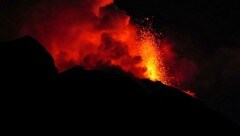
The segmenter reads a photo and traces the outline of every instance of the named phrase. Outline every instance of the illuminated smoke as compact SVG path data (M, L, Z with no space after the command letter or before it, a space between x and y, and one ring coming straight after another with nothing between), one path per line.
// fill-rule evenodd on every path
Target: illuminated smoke
M32 36L39 40L44 45L54 58L56 65L61 72L76 65L80 65L87 69L95 69L99 67L109 65L117 66L139 78L147 78L154 81L161 81L165 84L178 87L181 82L187 79L184 75L191 75L195 72L188 69L193 69L193 64L187 61L183 62L182 60L178 60L175 53L172 49L172 44L169 44L167 40L157 39L155 34L151 33L149 26L144 27L140 27L131 22L130 18L125 11L119 9L113 2L113 0L89 0L71 1L71 2L64 0L54 1L43 1L35 5L29 18L29 22L26 22L22 30L22 34L27 34ZM184 72L191 72L190 74L182 73Z

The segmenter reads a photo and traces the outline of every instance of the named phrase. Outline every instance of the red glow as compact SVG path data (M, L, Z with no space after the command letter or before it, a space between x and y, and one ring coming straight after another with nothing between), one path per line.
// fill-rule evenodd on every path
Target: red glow
M189 90L184 91L185 93L193 97L196 97L196 94L193 92Z
M87 69L95 69L103 65L113 65L121 67L125 71L130 72L139 78L147 78L156 81L161 81L167 85L178 86L178 84L186 79L183 72L189 72L193 67L190 62L187 62L188 67L184 65L187 63L182 63L176 60L176 54L172 49L172 44L170 44L165 40L160 42L148 29L139 28L139 27L130 21L130 17L123 11L119 9L113 4L113 0L83 0L80 2L74 2L55 4L53 8L50 4L40 4L36 6L32 14L32 22L23 28L23 33L32 35L38 39L47 49L52 55L59 70L62 71L77 65L81 65ZM179 68L183 68L180 71Z

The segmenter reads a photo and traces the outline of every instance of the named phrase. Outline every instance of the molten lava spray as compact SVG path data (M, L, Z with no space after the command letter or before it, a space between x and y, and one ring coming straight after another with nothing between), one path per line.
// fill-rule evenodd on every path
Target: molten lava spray
M168 84L169 83L167 79L167 70L165 69L163 59L164 61L164 56L161 56L161 51L159 46L156 42L155 36L149 31L143 29L141 32L140 37L141 35L140 42L140 54L142 58L142 66L145 67L146 67L146 71L144 74L144 76L154 81L160 81L166 84Z
M126 72L130 72L138 78L147 78L156 81L161 81L166 84L174 86L185 79L174 75L177 75L170 69L174 66L169 64L174 58L174 53L167 42L160 42L152 32L148 29L139 27L130 21L130 17L123 11L114 5L113 0L86 0L72 1L70 2L65 0L57 1L54 0L37 3L29 18L29 22L23 28L23 33L31 35L39 40L44 45L54 58L56 65L61 72L76 65L80 65L88 69L95 69L104 65L112 65L120 67ZM175 67L176 71L181 72ZM187 71L185 68L183 71Z

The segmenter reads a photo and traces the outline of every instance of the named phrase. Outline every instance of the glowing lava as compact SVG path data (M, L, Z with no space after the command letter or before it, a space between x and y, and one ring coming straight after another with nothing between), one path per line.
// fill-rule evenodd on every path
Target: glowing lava
M143 41L141 47L141 54L143 61L143 67L144 65L147 69L146 73L145 71L145 76L152 80L161 80L162 76L160 75L162 74L160 70L159 69L158 55L156 51L156 47L154 47L154 43L151 42L153 41L151 41L147 39L148 40Z
M140 53L143 61L142 62L142 66L146 67L146 71L143 75L153 81L160 81L166 84L168 84L168 82L166 78L166 69L164 69L163 56L161 56L159 46L153 34L151 34L148 30L147 32L143 31L141 35L141 40L140 38L141 43L140 48Z
M193 97L196 97L196 94L193 92L189 90L184 91L185 93Z

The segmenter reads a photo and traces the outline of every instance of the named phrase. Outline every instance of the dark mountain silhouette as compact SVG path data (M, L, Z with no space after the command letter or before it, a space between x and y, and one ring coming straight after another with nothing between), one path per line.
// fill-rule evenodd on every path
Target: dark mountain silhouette
M57 70L54 64L54 62L52 58L48 52L37 41L32 38L28 36L14 41L0 43L0 54L1 68L0 74L2 79L15 80L15 79L20 80L25 80L27 79L31 81L36 79L38 80L42 79L45 80L53 77L57 74Z
M66 132L68 134L81 131L92 132L108 132L113 131L117 134L123 132L127 133L129 130L136 134L145 132L149 135L152 133L164 134L166 130L171 130L167 133L175 132L183 134L201 133L215 132L215 134L225 132L229 132L239 131L239 126L232 121L211 110L199 100L191 97L177 89L165 85L160 82L155 82L145 79L140 80L114 66L104 66L96 70L86 70L79 66L73 68L58 74L52 58L46 50L36 41L30 37L24 37L24 38L9 42L0 43L1 61L0 73L1 75L1 93L3 104L2 111L4 119L6 119L6 126L10 125L12 130L19 127L18 131L35 131L35 133L42 132L49 130L60 133Z

